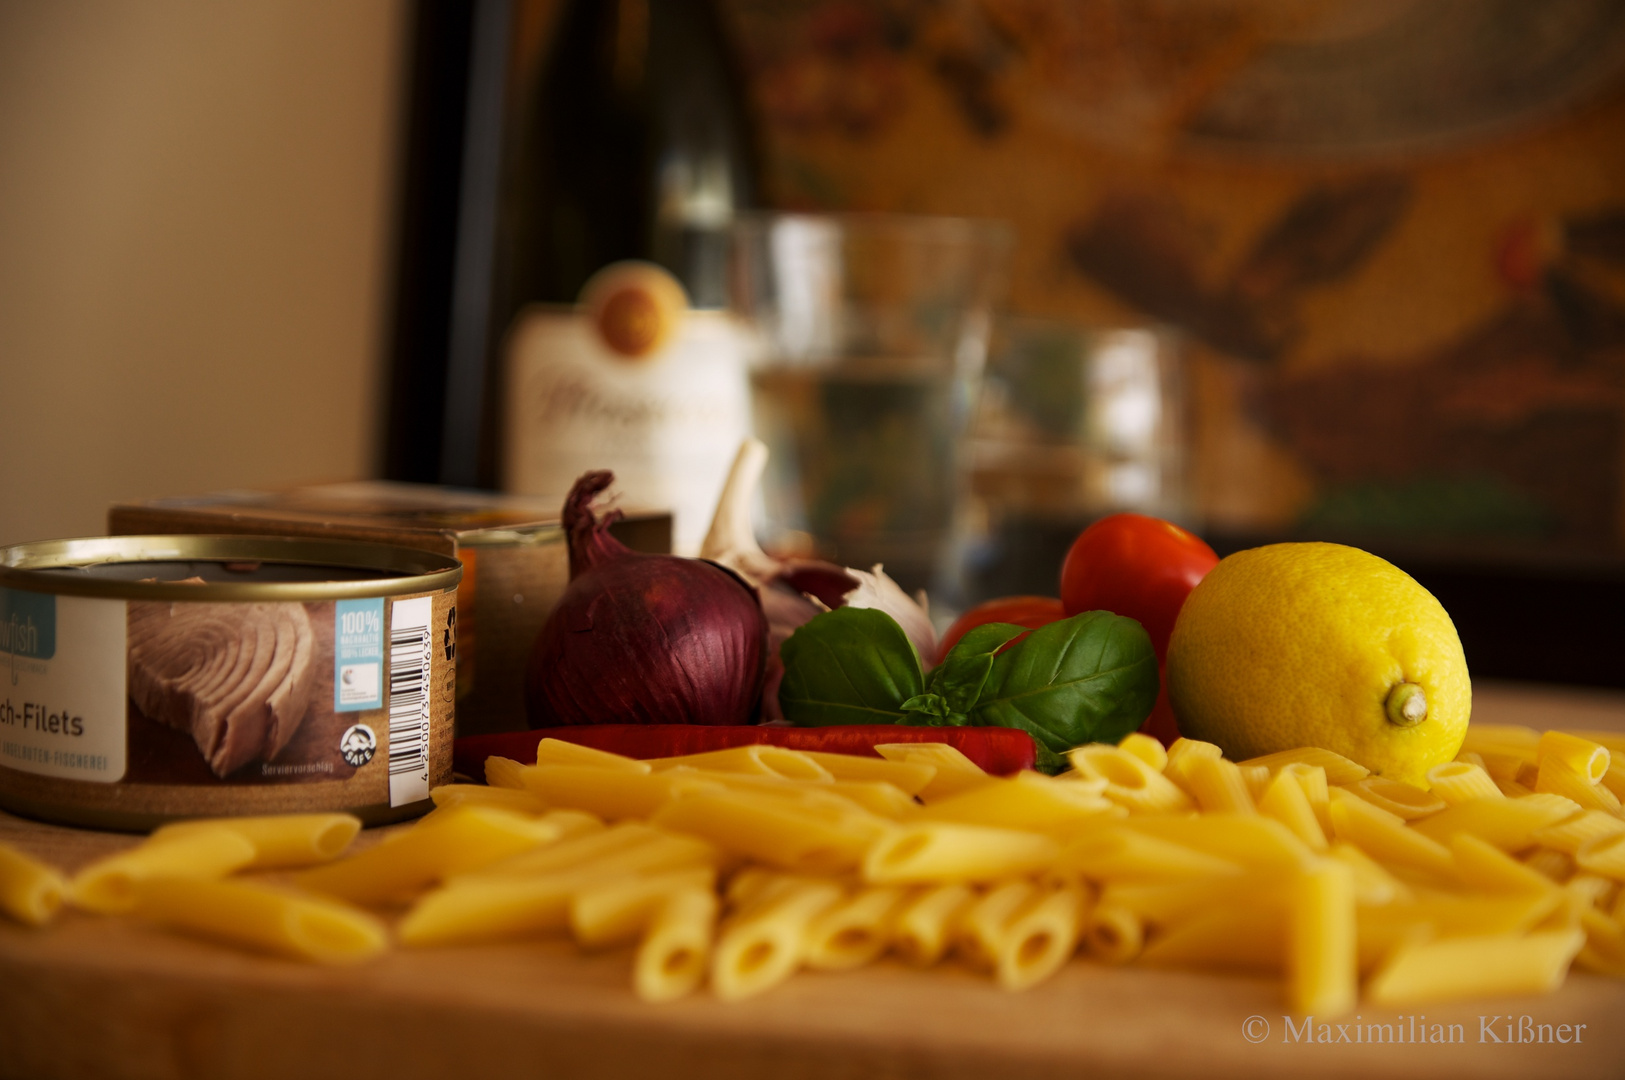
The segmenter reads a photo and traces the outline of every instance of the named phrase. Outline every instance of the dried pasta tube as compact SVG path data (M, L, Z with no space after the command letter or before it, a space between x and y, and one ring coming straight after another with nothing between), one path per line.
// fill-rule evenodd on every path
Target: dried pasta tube
M307 866L331 861L343 852L361 829L361 821L353 815L341 813L310 813L210 819L180 822L161 827L152 834L152 840L159 841L207 829L222 828L236 833L255 846L255 858L244 869L281 869Z
M1207 814L1198 816L1165 816L1136 818L1125 824L1136 832L1196 849L1200 853L1226 860L1237 866L1258 870L1291 872L1313 865L1316 855L1281 822L1261 815Z
M842 888L830 880L804 879L723 925L711 958L711 987L722 1000L737 1000L758 994L788 978L802 964L806 932L812 919L842 899Z
M1037 872L1053 865L1061 849L1055 840L1045 835L1015 830L947 822L917 822L898 826L872 844L863 860L863 879L872 884L915 884L953 882L988 882L1017 875Z
M785 800L735 791L719 791L685 795L662 808L652 819L662 827L702 837L726 851L795 872L832 873L854 869L863 861L866 851L891 823L877 817L831 820Z
M697 867L673 872L612 878L576 891L569 901L569 925L577 944L591 948L610 946L636 940L671 896L681 892L697 890L714 891L715 871L710 867Z
M535 765L565 765L595 767L647 775L652 769L652 763L610 752L546 736L538 743Z
M1261 813L1284 824L1313 851L1326 851L1329 845L1325 834L1302 786L1295 775L1282 769L1268 782L1258 800L1258 808Z
M1353 845L1345 842L1340 842L1332 845L1328 853L1330 857L1348 865L1353 873L1357 903L1364 905L1382 905L1412 899L1411 890L1377 862Z
M1358 997L1358 983L1355 893L1352 870L1337 860L1326 860L1300 877L1294 885L1288 909L1287 985L1289 1006L1300 1015L1339 1015L1352 1009Z
M1141 757L1121 748L1103 744L1089 744L1070 751L1068 756L1077 772L1082 776L1094 778L1105 783L1102 794L1108 799L1136 813L1148 814L1181 812L1192 808L1190 797L1177 785Z
M1580 900L1583 906L1592 907L1602 911L1608 911L1619 888L1619 883L1597 875L1587 874L1578 874L1562 886L1566 892Z
M1257 810L1240 769L1236 764L1222 758L1202 757L1191 761L1185 771L1186 786L1204 812L1246 815L1256 814Z
M1453 837L1450 845L1458 876L1465 885L1483 892L1498 894L1548 891L1555 887L1552 881L1541 873L1514 859L1486 841L1467 833L1460 833Z
M461 873L448 875L448 881L468 876L491 877L513 877L549 874L599 860L673 836L640 822L623 822L612 826L586 830L502 859L474 867ZM555 815L565 812L555 811L546 815L546 820L553 820Z
M1065 885L1049 891L1008 924L994 963L995 978L1007 990L1021 990L1047 979L1063 966L1076 950L1087 904L1085 891L1078 885Z
M437 809L450 809L463 806L488 806L520 813L538 815L546 811L546 806L527 790L470 783L455 783L438 786L430 790L430 796Z
M936 963L942 956L952 940L961 915L975 899L974 891L966 884L952 883L924 888L906 899L895 915L892 930L892 950L905 961L916 966L926 966Z
M681 780L675 770L655 773L644 773L586 765L545 764L526 768L520 775L521 783L548 806L588 811L607 821L647 818L673 798L674 788Z
M1162 773L1189 794L1188 770L1195 761L1206 759L1221 759L1224 751L1215 744L1181 737L1168 746L1167 761Z
M1600 781L1601 785L1613 793L1615 797L1625 801L1625 759L1625 751L1615 754L1608 770Z
M51 920L60 908L68 892L68 883L58 871L8 845L0 843L0 911L17 920L32 926L41 926Z
M1537 793L1549 793L1572 800L1582 808L1598 810L1617 815L1621 812L1620 799L1608 788L1587 778L1561 758L1551 755L1540 762L1534 788Z
M1625 881L1625 834L1616 833L1611 835L1595 837L1582 844L1576 852L1575 861L1581 870L1617 881Z
M487 784L491 786L517 790L523 790L526 786L523 779L526 766L519 762L508 758L493 755L486 758L484 769Z
M1238 764L1245 766L1265 766L1273 773L1292 766L1304 766L1321 769L1330 784L1339 785L1353 783L1369 775L1369 770L1355 762L1332 751L1316 747L1303 747L1273 753L1245 760Z
M1341 789L1331 791L1330 811L1337 839L1352 843L1380 862L1408 867L1445 878L1454 879L1454 864L1450 851L1438 842L1409 827L1400 819Z
M714 938L718 907L717 896L710 889L688 889L669 896L649 924L636 953L633 982L635 993L645 1001L662 1002L682 997L696 988L704 977Z
M1040 889L1028 879L1014 879L997 884L975 900L961 918L958 930L958 946L967 961L982 969L992 968L1001 949L1004 935L1015 918L1037 898Z
M882 782L890 784L911 796L917 795L927 787L936 774L936 766L918 762L890 761L881 758L829 752L800 750L800 754L821 766L838 781Z
M78 907L101 913L127 912L135 906L138 886L145 881L160 878L210 879L222 877L251 863L255 855L254 845L236 833L222 829L205 829L160 840L150 840L136 847L100 860L82 869L74 878L71 886L73 903Z
M1188 845L1146 834L1127 824L1088 831L1074 838L1063 850L1055 864L1058 869L1098 881L1168 881L1240 874L1242 867L1238 863L1198 849L1196 844Z
M1101 797L1099 792L1107 787L1105 782L1054 779L1037 773L1022 773L1011 779L997 779L990 783L934 802L918 814L921 819L962 822L968 824L1045 831L1052 831L1123 813L1115 804Z
M1395 1006L1490 996L1552 993L1560 986L1569 966L1587 939L1581 929L1539 932L1526 935L1468 936L1438 939L1401 947L1366 987L1373 1004Z
M1506 797L1481 765L1458 760L1434 766L1427 773L1431 792L1448 806L1454 806L1482 799L1498 799Z
M368 913L340 902L239 880L208 880L163 878L144 880L136 886L135 915L171 928L230 943L297 958L332 964L355 963L376 957L388 948L388 934L382 923Z
M813 920L806 936L804 963L811 968L821 970L844 970L858 967L873 961L889 945L892 916L906 896L905 889L893 886L878 886L864 889L845 899Z
M1083 927L1083 941L1086 949L1093 956L1109 964L1127 964L1139 955L1144 944L1144 926L1142 920L1129 909L1101 902L1086 915Z
M1250 798L1255 806L1258 800L1263 794L1272 777L1270 770L1266 766L1237 764L1237 770L1244 783Z
M1188 966L1280 972L1286 964L1288 915L1281 885L1275 884L1248 903L1206 910L1170 924L1153 936L1138 957L1143 963L1167 966Z
M1573 856L1586 841L1596 837L1625 833L1625 820L1602 811L1586 810L1564 821L1535 830L1531 837L1541 845Z
M356 855L302 872L294 880L302 887L364 905L390 903L449 876L484 866L558 839L560 828L533 817L487 807L470 807L442 811Z
M997 780L956 748L943 743L897 743L893 744L879 744L874 747L876 754L889 761L928 765L937 770L924 788L915 793L926 805Z
M1523 797L1478 800L1457 805L1414 823L1414 832L1446 844L1457 831L1471 833L1510 853L1517 853L1535 846L1534 833L1538 830L1565 820L1579 812L1580 808L1571 800L1552 794L1529 794Z
M1607 747L1591 740L1561 731L1549 730L1540 736L1536 749L1537 764L1551 758L1558 760L1590 784L1597 784L1609 770L1611 754Z
M1475 722L1470 724L1464 736L1462 748L1483 754L1487 752L1518 753L1533 758L1537 750L1541 733L1533 728L1521 725L1489 724Z
M1414 821L1442 811L1447 805L1442 799L1419 787L1380 776L1370 776L1351 784L1343 785L1344 789L1406 821Z
M1541 848L1525 856L1522 860L1526 865L1559 884L1564 883L1571 879L1575 872L1576 864L1574 858L1560 851L1545 848Z
M1511 779L1503 779L1496 777L1495 783L1504 796L1509 799L1518 799L1528 797L1535 794L1532 788Z
M1159 740L1142 732L1133 732L1126 736L1117 744L1119 748L1142 760L1156 772L1161 773L1168 763L1168 752Z
M750 744L725 749L651 760L647 763L657 771L678 767L687 767L704 771L730 772L777 777L786 779L830 781L833 777L832 773L806 754L792 749L764 744Z
M1278 772L1292 777L1302 789L1325 836L1330 837L1333 832L1329 812L1329 785L1326 771L1322 767L1301 762L1290 762L1280 767Z

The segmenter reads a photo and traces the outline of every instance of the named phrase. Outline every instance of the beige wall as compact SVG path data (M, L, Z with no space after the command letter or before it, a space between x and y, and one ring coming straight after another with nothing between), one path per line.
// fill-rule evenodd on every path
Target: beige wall
M377 427L404 0L0 0L0 542L104 532L106 506L117 500L251 485L370 474Z

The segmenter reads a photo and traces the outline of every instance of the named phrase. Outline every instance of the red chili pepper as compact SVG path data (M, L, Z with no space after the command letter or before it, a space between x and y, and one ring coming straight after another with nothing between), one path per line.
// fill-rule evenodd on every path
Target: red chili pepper
M911 742L940 742L953 746L986 771L995 775L1006 775L1036 766L1036 747L1030 735L1018 729L995 727L918 727L899 725L842 725L814 728L747 726L609 724L554 727L518 732L467 736L454 740L454 768L467 777L483 777L485 758L498 755L527 763L534 762L537 743L546 736L639 759L679 756L761 743L798 750L873 756L876 744Z

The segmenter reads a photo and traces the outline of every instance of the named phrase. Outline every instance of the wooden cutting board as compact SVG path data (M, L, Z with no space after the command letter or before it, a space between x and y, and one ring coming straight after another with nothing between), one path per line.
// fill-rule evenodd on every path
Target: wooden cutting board
M1103 966L1079 960L1033 991L1007 994L982 977L950 964L923 973L887 962L848 974L804 973L755 1000L725 1005L703 994L668 1005L645 1005L630 993L630 951L584 954L562 940L390 954L375 963L340 971L251 955L154 930L129 920L69 914L42 931L0 922L0 1077L175 1078L331 1077L400 1080L458 1077L826 1077L1281 1077L1488 1078L1625 1076L1625 982L1574 973L1555 995L1398 1010L1368 1008L1331 1022L1324 1035L1351 1041L1310 1042L1296 1018L1288 1028L1277 980ZM1625 697L1492 688L1477 691L1476 720L1625 729ZM0 838L70 870L135 841L131 837L43 825L0 814ZM1444 1044L1365 1042L1370 1025L1392 1025L1405 1036L1424 1024L1459 1025L1461 1041ZM1561 1024L1582 1025L1578 1042L1515 1042Z

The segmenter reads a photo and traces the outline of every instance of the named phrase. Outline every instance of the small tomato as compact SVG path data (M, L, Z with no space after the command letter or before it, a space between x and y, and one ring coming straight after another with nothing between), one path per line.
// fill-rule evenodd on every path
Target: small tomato
M990 623L1008 623L1035 629L1066 617L1061 600L1049 597L1020 595L992 599L981 603L965 612L950 626L939 643L938 662L954 646L965 633L977 626Z

